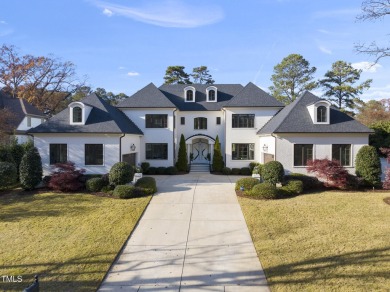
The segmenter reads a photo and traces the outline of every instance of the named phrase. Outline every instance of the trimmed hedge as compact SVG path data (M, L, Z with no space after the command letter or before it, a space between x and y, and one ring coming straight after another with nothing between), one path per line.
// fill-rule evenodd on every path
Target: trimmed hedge
M246 192L246 195L258 199L264 199L268 200L273 199L277 199L278 197L278 190L275 185L268 183L262 183L255 185L252 189L252 190Z
M240 174L243 175L251 175L252 173L249 167L244 167L240 169Z
M155 167L149 167L147 173L147 174L151 175L155 175L157 170L157 168Z
M382 175L380 159L374 146L363 146L358 152L356 156L356 175L362 178L364 183L369 186L376 187L381 186L381 173Z
M240 168L232 168L231 174L234 175L239 175L241 170Z
M262 169L262 177L264 181L275 185L276 183L283 182L284 178L284 170L283 166L280 162L276 161L271 161L264 164L264 165Z
M170 166L171 167L167 167L165 170L165 174L170 175L176 175L178 173L178 169L174 166Z
M225 167L222 169L222 173L225 175L229 175L233 172L232 171L229 167Z
M117 185L114 190L113 192L113 196L116 197L123 199L137 198L138 197L146 196L147 194L145 190L141 188L132 186L130 185Z
M41 158L37 149L37 148L33 147L26 151L22 158L19 168L19 176L21 187L25 190L31 190L35 188L42 180L43 172Z
M125 162L117 162L112 166L110 171L109 174L109 183L116 186L117 185L122 185L131 182L133 179L134 174L134 170L132 166L129 164Z
M146 192L148 194L152 194L156 192L157 192L157 188L156 181L153 177L143 177L139 179L138 179L136 183L135 184L136 187L143 188Z
M17 177L18 179L17 173L17 171L16 167L14 163L6 162L0 162L0 188L6 187L11 185L17 182Z
M260 183L260 182L258 179L250 177L246 178L242 178L236 181L235 188L235 190L240 190L241 185L243 188L244 186L244 191L249 191L256 185Z
M310 176L298 173L292 173L290 174L285 176L285 180L298 180L302 181L303 185L303 191L308 191L322 187L322 183L315 177Z
M166 174L166 167L158 167L156 170L156 174L161 175L162 175Z
M92 178L86 181L86 189L91 192L97 192L101 191L101 190L105 185L105 183L103 179L98 177L94 177L96 178Z
M303 191L303 185L302 181L298 180L289 180L286 185L285 185L278 189L278 192L280 197L293 196L301 194Z
M142 162L141 165L142 171L143 169L143 174L149 173L148 172L148 171L150 167L150 163L148 162Z

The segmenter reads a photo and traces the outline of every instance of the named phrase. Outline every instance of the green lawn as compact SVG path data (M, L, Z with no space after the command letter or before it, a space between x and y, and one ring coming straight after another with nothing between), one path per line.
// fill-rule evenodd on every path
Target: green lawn
M20 195L13 193L0 196L0 275L20 275L24 278L22 283L6 283L0 282L0 291L22 291L33 279L34 274L40 274L41 291L95 291L122 246L137 222L151 197L123 200L101 197L85 194L70 194L46 193L31 195Z
M380 193L323 192L323 193L303 195L289 199L269 201L256 200L238 197L258 254L264 269L272 291L389 291L390 287L390 205L384 204L383 199L390 194Z

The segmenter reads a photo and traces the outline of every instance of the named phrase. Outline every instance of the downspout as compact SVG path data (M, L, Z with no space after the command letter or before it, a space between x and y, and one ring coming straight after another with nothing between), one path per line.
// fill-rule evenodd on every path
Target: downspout
M226 118L226 110L223 108L222 107L224 122L224 157L225 167L226 165L226 153L227 135L226 137L227 133Z
M124 133L122 133L123 135L119 137L119 162L123 161L122 160L122 146L121 141L122 143L122 138L125 137L126 134Z
M174 161L173 165L175 165L176 159L176 153L175 138L176 122L177 122L176 119L175 113L177 110L177 109L176 107L173 111L173 139L172 137L173 141L173 163Z
M275 134L271 133L271 136L275 138L275 147L274 151L275 149L274 154L275 152L274 157L275 162L276 160L277 146L277 137L273 135Z

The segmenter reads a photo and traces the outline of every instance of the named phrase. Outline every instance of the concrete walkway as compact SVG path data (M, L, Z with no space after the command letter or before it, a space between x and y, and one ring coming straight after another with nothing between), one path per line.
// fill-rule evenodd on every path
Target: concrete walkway
M234 191L234 183L238 176L220 176L200 173L175 176L155 176L159 191L152 199L139 224L127 243L121 255L108 274L99 291L214 291L237 292L268 291L267 283Z

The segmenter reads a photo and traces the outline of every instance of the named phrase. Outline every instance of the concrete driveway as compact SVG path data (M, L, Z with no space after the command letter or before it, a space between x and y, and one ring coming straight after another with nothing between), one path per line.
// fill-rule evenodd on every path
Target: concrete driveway
M269 291L266 280L234 191L234 184L239 176L220 176L201 173L194 174L171 176L155 176L159 192L152 199L137 227L129 239L122 253L109 272L99 291L235 291Z

